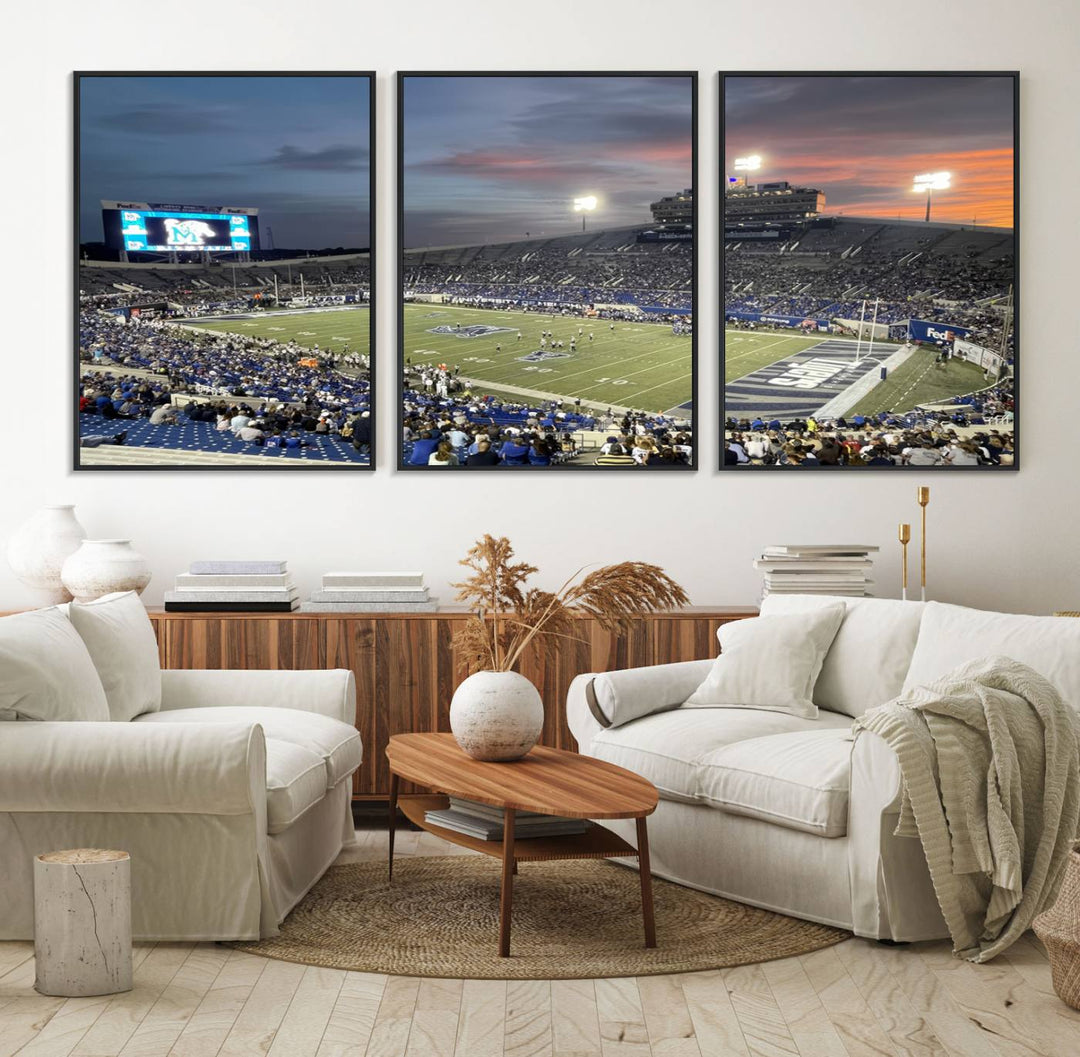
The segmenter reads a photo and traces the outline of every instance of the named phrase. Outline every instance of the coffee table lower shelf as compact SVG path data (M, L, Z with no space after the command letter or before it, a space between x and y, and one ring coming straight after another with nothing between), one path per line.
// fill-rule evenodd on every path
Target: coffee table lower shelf
M622 857L637 857L637 849L607 828L593 823L584 833L565 836L516 838L513 844L514 860L521 861ZM416 795L398 798L398 806L409 821L421 828L447 841L496 858L503 858L503 840L483 840L426 822L426 811L446 809L449 805L448 797L440 795Z
M512 827L513 809L505 809L511 825L501 841L482 840L429 823L426 819L426 811L444 809L450 805L446 795L397 796L397 775L392 773L389 820L389 879L393 879L395 817L398 806L409 820L422 829L455 844L501 860L502 866L500 902L499 955L509 957L513 878L519 861L621 857L638 857L646 948L656 947L656 939L646 820L643 815L636 818L638 849L611 831L595 822L582 834L566 836L515 839Z

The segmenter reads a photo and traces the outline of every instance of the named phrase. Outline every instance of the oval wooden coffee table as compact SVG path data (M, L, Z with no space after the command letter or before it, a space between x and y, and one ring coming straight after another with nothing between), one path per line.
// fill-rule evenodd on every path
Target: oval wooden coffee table
M659 794L649 781L625 769L578 754L537 745L523 760L502 763L480 762L466 755L449 733L415 733L391 736L386 752L391 774L389 812L389 872L392 881L395 827L399 779L405 778L438 794L401 797L400 809L415 825L448 841L503 860L500 903L499 955L509 957L513 878L518 861L638 856L646 948L656 945L646 817L654 811ZM447 794L505 809L503 841L485 841L427 823L425 813L448 807ZM603 826L593 825L581 835L514 839L514 818L518 810L575 818L598 819L636 818L637 849Z

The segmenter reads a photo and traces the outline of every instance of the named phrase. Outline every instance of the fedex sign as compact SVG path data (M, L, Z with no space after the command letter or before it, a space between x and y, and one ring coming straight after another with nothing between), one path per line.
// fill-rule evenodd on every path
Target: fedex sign
M957 338L965 338L970 332L969 328L962 327L951 323L930 321L915 319L909 319L908 324L908 340L935 342L944 341L951 342Z

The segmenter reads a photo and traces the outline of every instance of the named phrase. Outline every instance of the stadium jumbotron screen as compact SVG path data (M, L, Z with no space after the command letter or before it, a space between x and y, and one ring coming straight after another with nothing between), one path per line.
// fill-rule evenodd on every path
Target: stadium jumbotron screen
M754 73L723 75L724 138L723 245L724 305L722 466L729 469L1008 469L1017 467L1015 423L1018 369L1016 216L1018 75L1011 73Z
M204 213L177 213L123 210L121 214L123 248L128 251L187 251L191 250L247 252L251 250L251 234L248 216Z

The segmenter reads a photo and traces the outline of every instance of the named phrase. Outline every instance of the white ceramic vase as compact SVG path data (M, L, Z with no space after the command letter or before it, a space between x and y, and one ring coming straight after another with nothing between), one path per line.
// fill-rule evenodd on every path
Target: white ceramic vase
M537 689L527 678L513 671L481 671L470 676L459 685L452 698L449 717L451 729L462 750L473 758L484 761L508 761L522 758L535 745L543 728L544 714L543 702Z
M72 596L62 584L61 571L65 560L79 548L86 535L85 530L76 518L73 505L52 505L42 507L10 537L7 549L8 563L19 580L40 595L43 604L56 604L70 601Z
M133 590L141 594L151 579L151 572L147 560L131 546L131 541L126 539L87 540L83 541L82 546L64 562L61 575L64 585L77 602L87 602L111 593Z

